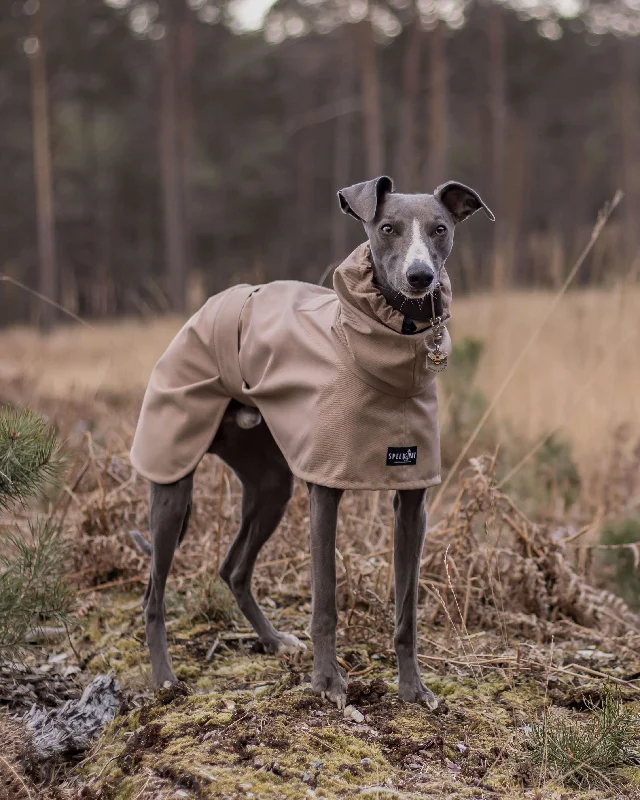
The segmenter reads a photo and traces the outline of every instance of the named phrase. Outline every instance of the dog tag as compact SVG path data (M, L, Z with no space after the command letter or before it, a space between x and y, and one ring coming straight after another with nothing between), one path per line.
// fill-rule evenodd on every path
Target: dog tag
M429 350L427 354L427 368L433 372L440 372L447 368L448 358L446 354L438 349L434 350Z
M433 349L428 349L427 354L427 368L433 372L440 372L446 369L448 361L447 354L441 351L440 346L443 339L443 329L440 316L435 316L435 310L433 296L431 300L434 317L433 328Z

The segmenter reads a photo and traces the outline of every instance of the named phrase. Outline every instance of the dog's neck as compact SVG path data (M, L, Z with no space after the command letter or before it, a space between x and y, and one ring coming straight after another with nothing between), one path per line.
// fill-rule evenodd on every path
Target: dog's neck
M390 306L405 315L405 321L402 332L411 333L417 332L414 323L433 323L434 317L443 315L443 308L439 282L433 290L422 298L416 299L409 298L400 292L385 285L383 281L379 280L377 268L371 247L369 242L369 256L373 272L372 281L374 285Z
M443 312L441 295L439 286L436 287L432 293L427 294L424 298L416 299L409 298L397 291L387 288L374 279L374 284L379 292L383 295L388 303L395 309L399 311L411 320L418 322L433 322L434 316L442 316Z

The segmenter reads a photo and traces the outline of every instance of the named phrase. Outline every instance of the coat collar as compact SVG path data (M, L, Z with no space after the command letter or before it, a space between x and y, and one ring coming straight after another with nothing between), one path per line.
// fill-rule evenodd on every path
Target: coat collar
M404 314L390 305L374 284L370 248L368 242L361 245L335 270L333 280L338 300L338 311L331 327L335 342L343 362L367 383L380 391L402 397L407 397L422 393L425 383L434 379L434 374L427 370L427 350L433 337L430 324L417 322L417 335L403 335ZM448 278L443 270L447 291L443 293L443 322L448 321L451 294Z
M369 241L356 248L335 271L333 277L334 288L341 302L368 316L376 319L387 327L399 333L406 332L406 317L415 322L415 330L421 332L431 327L431 316L422 305L401 295L396 300L391 293L380 288L374 282L373 266ZM444 268L440 277L442 309L442 321L447 322L450 317L451 293L451 283Z

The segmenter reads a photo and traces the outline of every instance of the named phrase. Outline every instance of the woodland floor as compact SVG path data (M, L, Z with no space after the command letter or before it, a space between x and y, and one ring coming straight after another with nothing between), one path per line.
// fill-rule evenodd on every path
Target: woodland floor
M119 800L148 797L249 798L355 797L464 798L543 797L572 798L640 797L640 770L630 766L616 776L615 788L569 788L542 778L528 760L525 732L547 710L576 720L589 714L588 701L597 701L606 683L617 682L627 705L640 711L639 658L620 642L609 641L607 650L602 650L602 637L573 626L559 627L562 643L544 644L481 630L459 638L446 629L420 631L424 681L441 701L436 714L398 701L395 691L395 658L381 637L339 647L341 662L350 677L348 701L365 716L356 723L311 693L308 678L311 667L311 650L294 659L281 660L259 653L256 640L239 619L223 625L195 621L178 593L171 592L168 605L171 652L180 685L153 694L147 690L149 671L140 607L140 592L102 595L101 603L88 611L74 640L83 668L71 680L84 685L93 673L114 670L121 682L123 701L120 713L81 762L63 767L60 795ZM276 592L261 596L277 625L306 639L308 597ZM75 659L63 640L25 662L26 674L43 676L37 696L50 705L46 689ZM14 711L23 705L13 692Z
M640 767L632 764L582 783L531 763L530 729L544 719L588 722L609 686L630 710L640 714L640 618L602 585L590 525L595 512L585 505L567 514L557 514L557 485L536 508L500 490L498 452L474 458L452 484L431 524L422 566L418 624L423 681L441 700L436 713L398 702L392 636L391 492L345 494L338 530L338 657L350 680L348 702L365 717L357 722L311 694L310 602L307 501L305 487L298 485L283 524L260 556L254 583L257 597L276 626L306 641L308 649L295 658L277 659L260 652L257 641L214 574L238 524L241 492L235 478L212 458L197 473L192 525L172 569L167 598L168 633L178 686L152 693L141 606L148 565L128 535L134 529L146 534L147 488L131 471L126 457L140 394L103 393L90 399L50 397L30 391L30 384L14 378L0 392L0 403L31 404L56 424L65 438L68 463L66 484L41 511L58 519L69 534L68 578L76 585L75 624L69 634L35 645L20 664L0 664L0 734L10 743L0 754L0 800L32 797L143 800L151 798L444 798L640 798ZM20 721L34 701L49 708L79 694L95 673L116 673L123 697L119 714L87 752L58 764L35 764ZM638 457L615 453L603 468L611 485L599 481L600 516L638 496Z

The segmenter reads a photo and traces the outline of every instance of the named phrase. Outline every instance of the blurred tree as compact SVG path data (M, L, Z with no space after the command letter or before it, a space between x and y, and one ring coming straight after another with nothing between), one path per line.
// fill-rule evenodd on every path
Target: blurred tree
M50 150L48 82L46 64L45 13L40 0L26 0L23 11L31 18L30 35L24 42L24 50L30 61L31 75L34 168L36 188L38 246L38 287L41 294L56 303L59 295L59 280L56 264L51 154ZM49 330L54 322L56 310L52 304L37 300L35 319L43 330Z
M370 22L363 20L356 25L358 51L361 70L363 109L363 137L365 141L367 158L366 163L366 170L369 175L378 176L384 171L383 121L380 100L377 54Z
M188 268L186 245L185 173L186 169L185 131L187 111L184 100L189 97L186 91L186 65L184 39L186 9L183 2L163 1L162 8L165 32L161 45L161 107L159 124L166 264L168 304L174 311L185 312L187 304L187 290Z
M496 221L493 231L492 264L493 284L494 291L499 291L504 288L506 266L504 257L505 229L503 212L505 193L505 160L507 139L508 107L506 72L505 32L503 10L495 4L489 8L486 16L489 57L489 105L491 148L491 195Z
M473 220L462 228L450 264L456 291L510 283L550 285L562 280L564 265L586 233L601 202L623 182L626 210L607 229L583 279L597 281L627 272L638 253L637 217L640 213L637 161L639 61L635 54L640 13L619 0L598 3L542 0L537 4L471 0L367 3L362 0L277 0L259 31L247 32L248 17L241 4L194 0L60 0L46 8L51 170L60 299L66 307L88 317L179 308L236 281L290 277L313 280L363 238L361 229L338 212L335 190L379 172L390 172L401 190L432 191L441 179L459 179L477 188L498 214L500 229ZM33 17L25 13L25 0L14 0L0 20L0 242L0 271L37 288L39 267L30 77L34 63L24 55L31 44ZM28 304L18 290L2 283L0 323L27 319ZM496 268L495 248L503 254Z
M619 119L621 151L619 182L626 195L624 214L625 255L629 267L638 256L638 247L640 243L640 237L638 229L638 211L640 207L640 103L638 99L639 86L638 75L638 43L634 40L625 40L619 45L620 67L619 92L614 98L617 103L617 115Z
M403 56L403 87L401 123L401 130L398 138L397 173L399 184L408 191L418 191L418 169L417 171L419 140L418 136L419 116L418 111L420 95L421 67L422 48L424 39L424 32L414 19L407 34L408 39Z
M429 82L427 94L429 104L427 118L428 136L425 180L422 185L428 187L426 191L431 191L446 180L449 132L448 121L448 71L446 33L446 24L438 19L429 35L428 46L428 74Z

